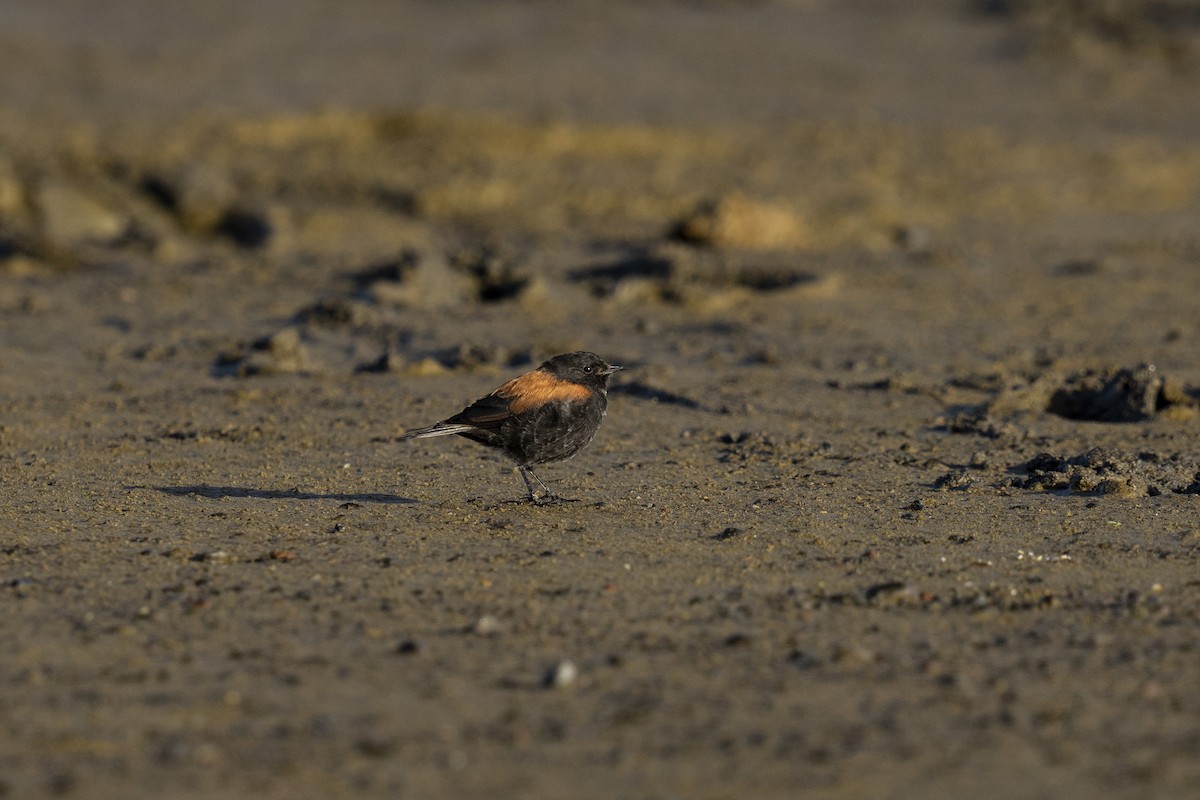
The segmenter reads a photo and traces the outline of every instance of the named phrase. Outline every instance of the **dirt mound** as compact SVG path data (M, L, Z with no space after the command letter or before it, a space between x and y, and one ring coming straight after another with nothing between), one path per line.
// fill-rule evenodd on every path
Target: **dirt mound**
M1200 492L1200 463L1177 454L1167 455L1150 452L1132 454L1106 449L1096 448L1071 457L1061 457L1042 453L1022 465L1029 475L1017 483L1024 488L1045 491L1065 491L1071 493L1128 496L1156 496L1166 493L1194 494Z
M1071 420L1116 423L1142 422L1159 416L1181 420L1192 419L1200 408L1200 391L1158 370L1154 365L1144 364L1133 367L1088 368L1066 372L1045 369L1031 378L1019 377L991 381L999 385L992 399L984 403L957 410L945 418L945 428L958 433L975 433L994 438L1019 433L1013 421L1027 414L1048 413Z
M1195 392L1160 374L1153 365L1144 364L1133 368L1109 368L1102 370L1086 370L1070 375L1051 396L1046 407L1047 411L1069 419L1108 422L1134 422L1146 420L1172 407L1197 407L1197 397Z

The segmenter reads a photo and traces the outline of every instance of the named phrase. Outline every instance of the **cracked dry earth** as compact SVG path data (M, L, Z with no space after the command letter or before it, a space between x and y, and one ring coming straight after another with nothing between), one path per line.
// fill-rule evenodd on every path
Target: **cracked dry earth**
M727 128L519 121L478 115L384 111L180 120L47 131L6 115L0 139L0 603L0 795L15 797L913 797L1183 797L1200 783L1200 315L1195 268L1200 249L1200 147L1127 138L1104 140L826 121ZM443 417L547 356L580 348L622 365L598 439L578 457L540 472L571 503L533 508L509 465L465 440L397 441L405 430Z

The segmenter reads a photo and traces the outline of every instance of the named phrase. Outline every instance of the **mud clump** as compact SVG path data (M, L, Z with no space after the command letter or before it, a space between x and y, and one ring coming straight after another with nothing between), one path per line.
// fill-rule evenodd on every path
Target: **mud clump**
M1158 372L1153 365L1144 365L1131 368L1111 368L1101 371L1086 370L1070 376L1061 387L1051 395L1047 408L1050 412L1069 419L1109 422L1134 422L1147 420L1171 406L1195 406L1198 402L1188 391Z
M249 376L272 375L307 372L312 368L313 360L299 330L294 327L288 327L252 342L249 346L225 353L219 356L212 369L213 375L218 377L229 376L245 377Z
M946 427L954 433L975 433L994 438L1014 431L1005 420L1031 412L1040 413L1046 412L1070 420L1115 423L1141 422L1164 416L1181 419L1193 416L1200 410L1200 392L1158 371L1153 365L1144 364L1133 367L1109 367L1101 369L1085 369L1070 373L1047 372L1033 378L1019 380L999 390L993 399L979 406L961 409L946 421Z
M627 305L665 303L700 312L728 309L756 299L827 295L837 292L838 282L835 275L820 275L797 264L794 254L769 254L749 249L721 249L695 248L672 243L629 252L618 259L574 270L567 276L571 282L582 286L595 297Z
M468 307L480 303L491 303L520 298L533 278L517 255L482 246L444 251L407 249L352 276L359 294L373 303L384 306L420 306L446 308Z
M991 439L998 439L1006 437L1021 438L1024 432L1015 425L990 413L988 404L964 409L940 418L938 422L940 427L953 434L972 434Z
M786 206L752 199L740 193L732 193L717 200L703 203L694 212L678 223L673 232L676 238L689 243L751 249L777 249L802 248L811 245L813 237L809 224L797 211Z
M215 166L204 162L189 162L167 172L147 174L142 180L141 188L148 196L174 215L184 231L193 234L211 234L226 221L238 202L239 190L229 174Z
M1200 493L1200 465L1176 455L1166 456L1151 451L1133 455L1102 448L1096 448L1075 456L1063 457L1042 453L1022 465L1029 477L1015 481L1019 487L1039 491L1058 491L1076 494L1114 495L1128 497L1157 496L1168 492L1182 494Z
M101 201L75 186L58 181L45 181L38 186L35 198L41 221L43 236L55 246L65 251L84 243L112 244L127 230L128 221Z
M395 259L369 269L356 279L364 288L361 292L374 304L385 307L433 307L446 309L470 306L482 291L472 276L454 267L446 256L437 252L421 253L406 251Z
M449 256L449 263L455 269L470 276L477 282L478 300L483 303L497 302L520 297L531 281L531 276L517 255L486 246L472 246L453 253Z

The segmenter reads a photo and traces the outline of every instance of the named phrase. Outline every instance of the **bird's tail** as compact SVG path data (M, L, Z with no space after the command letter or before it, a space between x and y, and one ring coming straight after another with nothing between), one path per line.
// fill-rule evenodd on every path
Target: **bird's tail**
M477 429L473 426L464 424L446 423L442 422L428 427L413 430L405 433L399 437L399 441L421 438L428 438L463 433Z

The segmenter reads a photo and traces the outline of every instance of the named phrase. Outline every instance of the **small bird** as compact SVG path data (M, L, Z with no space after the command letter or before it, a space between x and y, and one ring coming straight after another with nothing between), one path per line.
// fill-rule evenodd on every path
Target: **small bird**
M606 414L608 385L612 375L623 368L609 364L592 352L573 352L553 357L534 370L509 381L457 414L431 426L407 432L400 440L434 437L455 434L499 450L515 462L528 490L528 500L538 505L558 500L530 466L569 459L591 442ZM534 488L534 480L544 493L539 497Z

